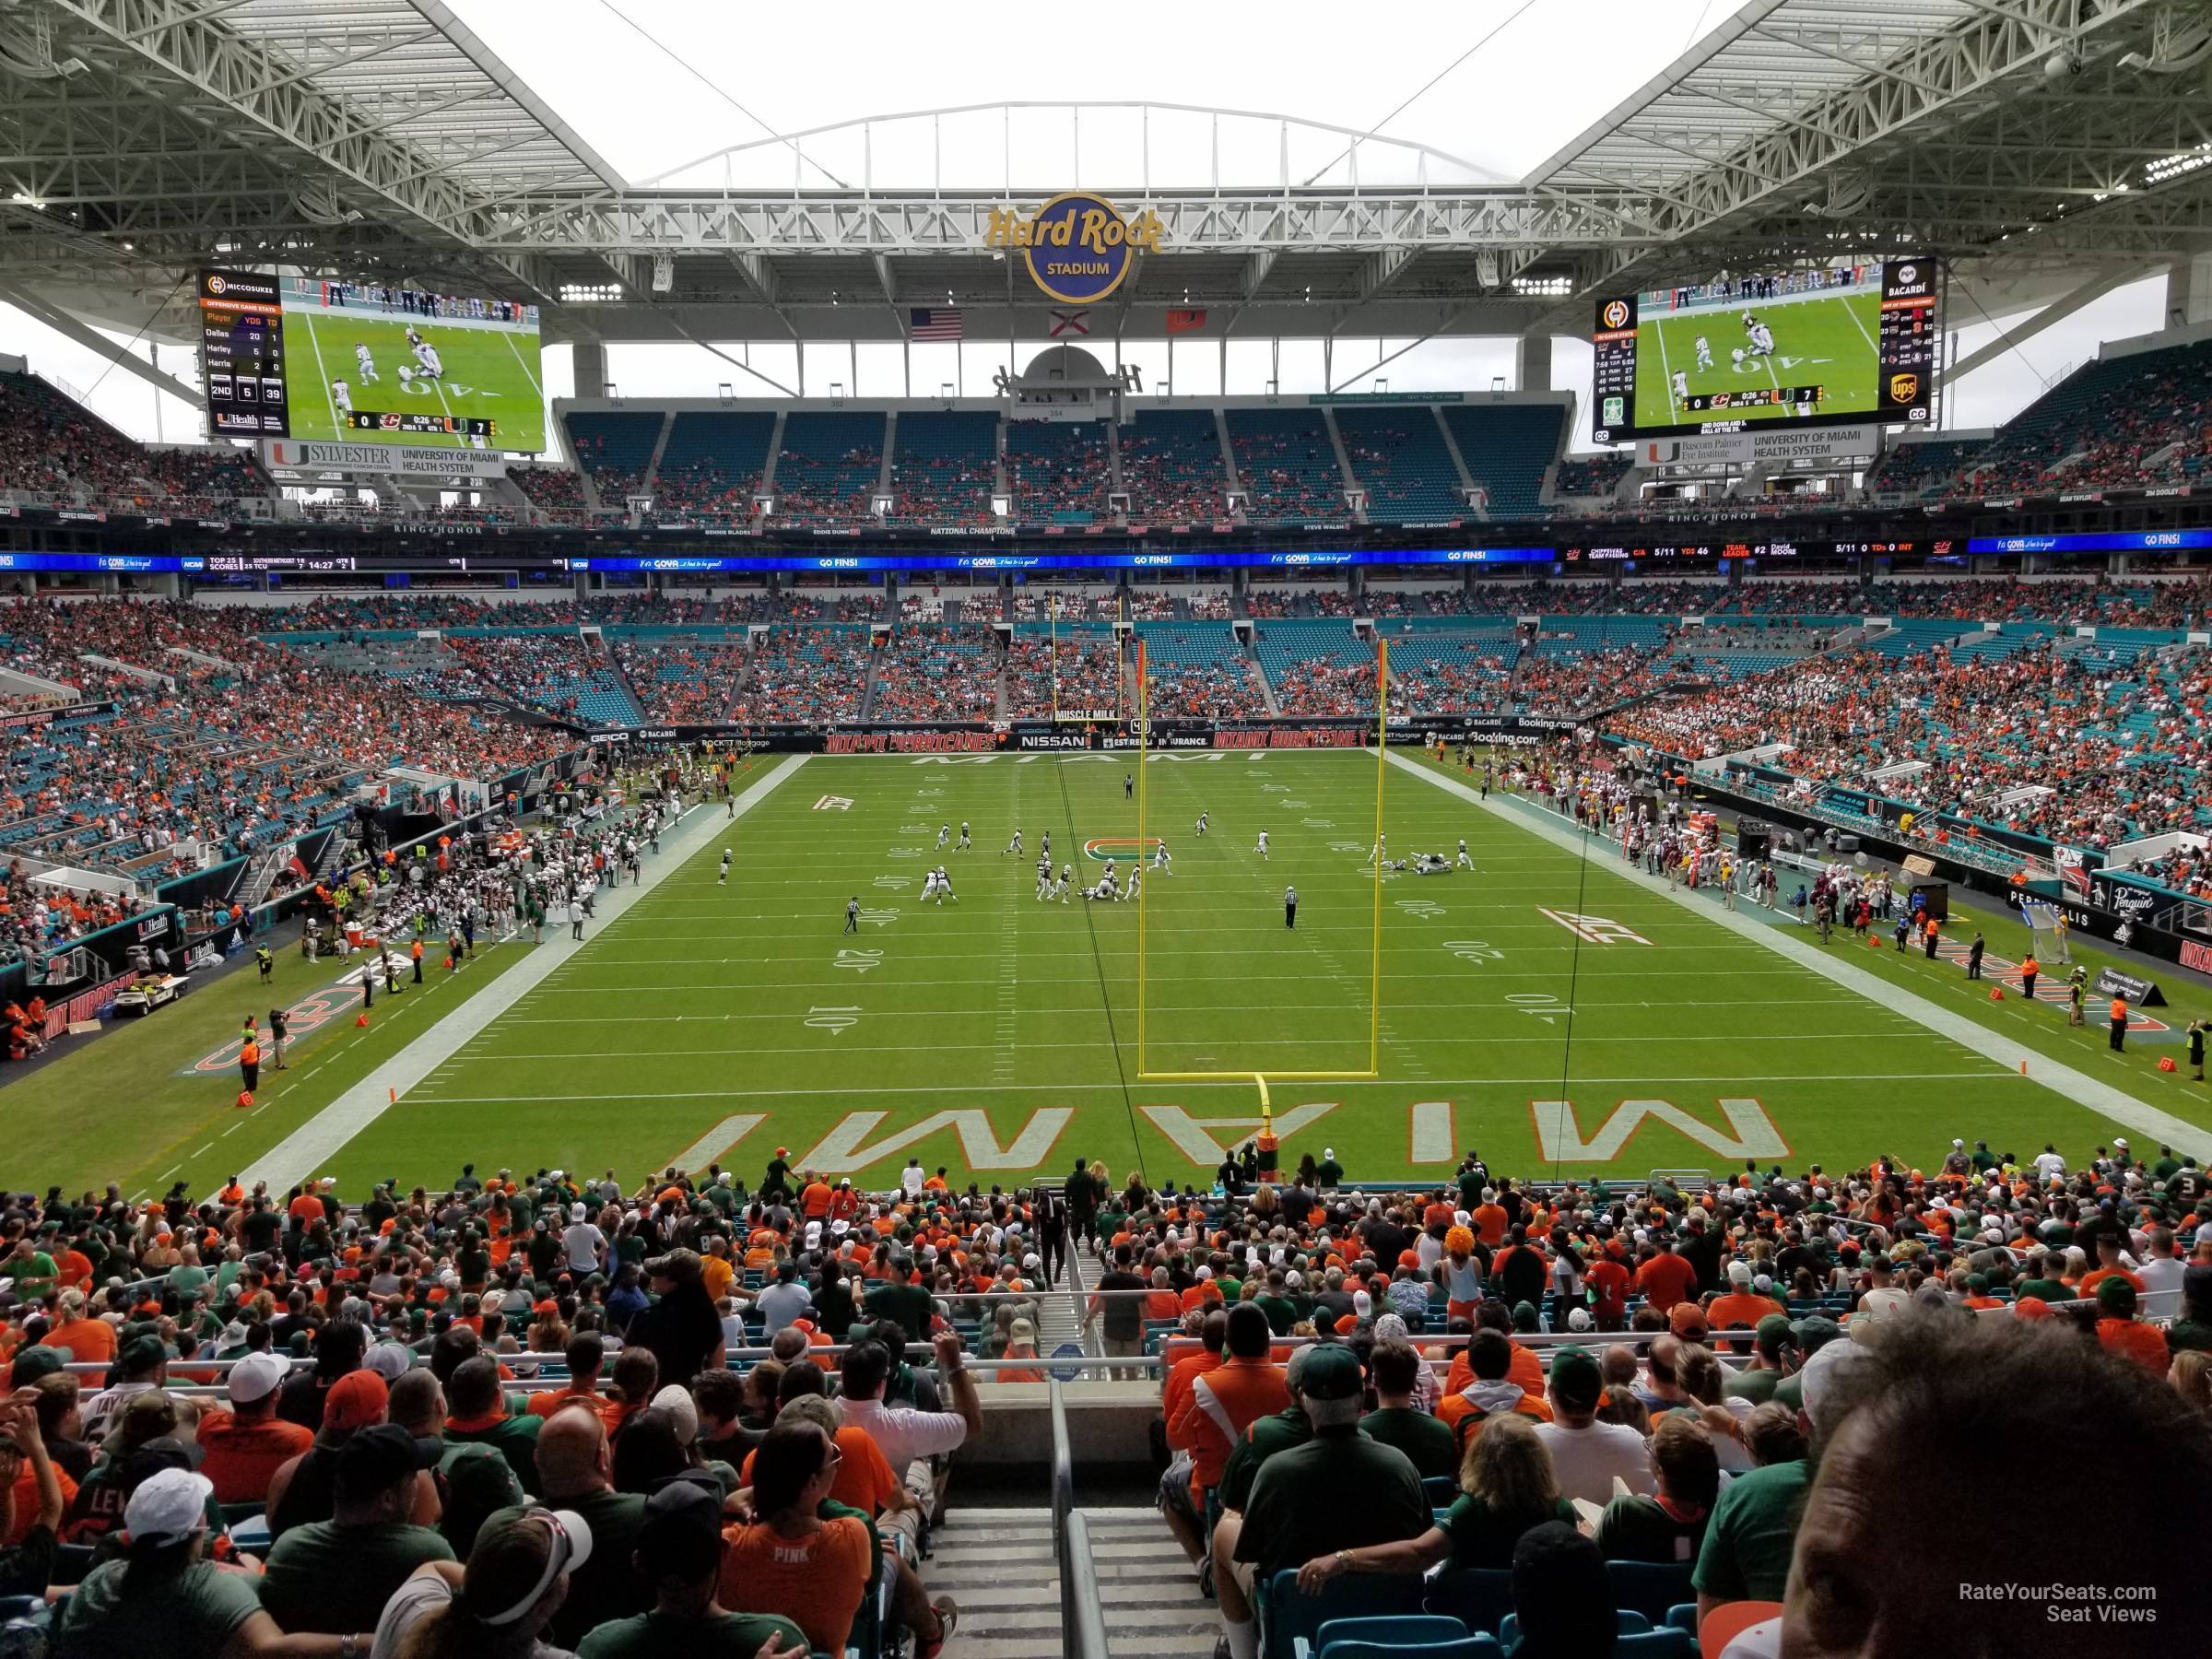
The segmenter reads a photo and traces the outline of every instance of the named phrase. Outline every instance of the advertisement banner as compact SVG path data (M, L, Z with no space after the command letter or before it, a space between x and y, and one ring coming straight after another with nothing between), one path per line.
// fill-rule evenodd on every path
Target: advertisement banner
M484 452L411 449L398 445L274 439L260 443L263 464L274 473L291 474L305 471L329 471L394 475L425 479L441 478L479 481L505 476L506 461L503 455Z

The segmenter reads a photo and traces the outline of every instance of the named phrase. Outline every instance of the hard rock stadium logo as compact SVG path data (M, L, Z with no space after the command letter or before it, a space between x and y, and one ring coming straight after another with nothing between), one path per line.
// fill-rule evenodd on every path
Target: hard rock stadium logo
M1035 284L1053 300L1071 304L1097 303L1112 295L1128 275L1139 252L1159 253L1166 227L1148 207L1127 218L1105 199L1083 193L1068 193L1047 201L1034 216L1025 218L1016 208L992 209L986 233L986 248L1021 252Z

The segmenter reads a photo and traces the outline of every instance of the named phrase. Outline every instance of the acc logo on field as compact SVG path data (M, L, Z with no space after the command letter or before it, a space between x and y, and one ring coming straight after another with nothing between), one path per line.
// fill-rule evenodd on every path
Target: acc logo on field
M1900 372L1891 375L1889 385L1891 401L1898 403L1910 403L1917 396L1921 380L1916 372Z
M1606 303L1602 313L1604 326L1609 329L1618 329L1626 326L1630 320L1630 308L1626 301L1618 299Z
M986 235L987 248L1021 250L1033 281L1051 298L1068 304L1091 304L1108 298L1128 275L1137 251L1159 253L1166 228L1148 207L1127 220L1109 201L1085 193L1068 193L1047 201L1032 218L1025 218L1013 209L992 209Z

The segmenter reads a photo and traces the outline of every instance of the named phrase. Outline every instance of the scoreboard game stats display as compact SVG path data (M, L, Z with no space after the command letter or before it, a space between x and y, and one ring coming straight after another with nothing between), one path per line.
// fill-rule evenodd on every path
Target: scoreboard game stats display
M440 294L403 286L208 269L199 276L202 366L213 435L535 453L547 447L537 308L505 300Z
M1759 428L1873 423L1925 426L1931 421L1938 326L1938 270L1931 259L1916 257L1783 274L1728 278L1600 300L1594 333L1593 439L1601 444L1657 437L1733 433Z

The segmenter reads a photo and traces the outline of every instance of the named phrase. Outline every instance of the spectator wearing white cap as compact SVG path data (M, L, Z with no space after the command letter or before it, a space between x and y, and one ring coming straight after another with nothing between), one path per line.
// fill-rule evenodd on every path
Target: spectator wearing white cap
M566 1653L541 1640L557 1611L565 1604L573 1574L590 1563L595 1547L588 1523L574 1512L536 1509L485 1524L477 1536L465 1569L452 1561L433 1561L419 1568L390 1596L377 1626L370 1659L441 1659L444 1654L467 1654L472 1659L566 1659Z
M606 1265L607 1242L600 1229L590 1220L588 1206L580 1202L571 1205L569 1212L570 1224L560 1237L571 1272L587 1274L602 1271Z
M196 1437L205 1455L201 1469L212 1483L218 1503L264 1503L276 1470L290 1458L305 1452L314 1441L311 1430L279 1418L276 1413L278 1394L291 1369L287 1361L273 1353L263 1351L248 1354L234 1364L224 1381L229 1411L209 1410L198 1423Z
M212 1487L206 1477L189 1469L166 1469L139 1483L126 1505L124 1523L130 1538L127 1558L95 1568L58 1609L49 1641L54 1659L100 1659L114 1653L160 1654L165 1659L262 1659L265 1656L361 1655L369 1653L369 1634L288 1636L262 1605L253 1577L226 1571L203 1559Z

